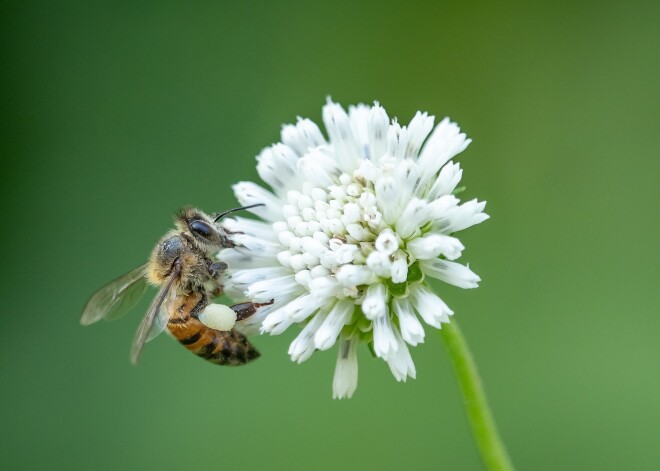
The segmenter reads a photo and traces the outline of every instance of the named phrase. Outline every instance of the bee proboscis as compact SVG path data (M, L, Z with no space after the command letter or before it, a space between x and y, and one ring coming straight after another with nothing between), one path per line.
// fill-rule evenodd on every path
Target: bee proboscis
M190 351L214 363L224 365L242 365L258 357L259 353L243 334L234 329L226 331L217 330L206 325L198 318L208 306L211 298L222 294L223 288L219 278L228 264L213 259L220 249L235 246L226 233L215 223L230 212L256 207L261 204L231 209L222 213L208 215L198 209L186 208L180 211L175 218L176 229L169 231L154 248L148 262L117 278L95 293L86 304L81 317L81 324L88 325L103 319L111 321L122 316L134 306L144 293L149 283L160 288L138 328L131 349L131 362L137 363L144 344L166 329ZM260 307L271 303L257 303L245 302L230 307L238 321L248 318Z

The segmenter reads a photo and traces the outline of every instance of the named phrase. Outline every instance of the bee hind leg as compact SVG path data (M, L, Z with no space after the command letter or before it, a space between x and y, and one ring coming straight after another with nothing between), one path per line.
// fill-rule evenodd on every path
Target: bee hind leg
M208 305L208 298L206 294L202 292L202 295L200 299L196 305L192 308L190 312L190 316L196 319Z
M237 317L237 321L243 320L255 314L258 308L269 305L273 304L274 300L270 300L269 302L263 303L256 303L248 302L237 304L230 307L236 313Z

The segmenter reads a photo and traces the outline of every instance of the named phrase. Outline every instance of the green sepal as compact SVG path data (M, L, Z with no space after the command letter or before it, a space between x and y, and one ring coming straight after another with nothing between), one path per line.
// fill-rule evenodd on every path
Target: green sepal
M368 345L369 350L374 358L377 358L377 356L375 352L374 347L373 341L371 342L369 342Z
M460 194L466 190L466 186L461 186L454 189L451 194L454 195Z
M419 266L419 264L417 261L408 267L407 283L414 283L422 281L424 279L424 275Z
M386 284L388 292L394 297L399 297L397 298L406 297L409 293L408 286L408 282L398 283L393 283L391 279L387 279Z

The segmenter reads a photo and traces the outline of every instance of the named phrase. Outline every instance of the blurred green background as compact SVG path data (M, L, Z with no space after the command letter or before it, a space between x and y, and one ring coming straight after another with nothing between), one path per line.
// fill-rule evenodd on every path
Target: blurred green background
M518 470L646 470L660 467L660 326L658 182L660 167L660 2L372 2L59 2L15 1L0 6L1 92L0 134L2 229L2 326L0 330L0 458L3 469L398 469L481 470L440 335L427 332L427 343L413 350L419 379L398 385L385 364L360 351L360 385L352 401L331 400L335 351L317 354L300 367L290 362L285 350L296 333L254 339L264 357L247 368L225 369L201 361L164 336L149 345L138 368L128 364L128 345L148 300L122 321L82 328L77 321L86 298L107 281L143 262L157 239L170 227L173 210L188 203L212 212L234 206L231 183L256 178L254 155L278 138L281 125L303 115L318 121L327 94L344 105L378 100L404 123L419 109L456 120L475 141L461 158L467 195L487 200L491 220L462 234L465 261L484 279L481 288L469 292L442 285L441 294L454 310L477 359L498 424Z

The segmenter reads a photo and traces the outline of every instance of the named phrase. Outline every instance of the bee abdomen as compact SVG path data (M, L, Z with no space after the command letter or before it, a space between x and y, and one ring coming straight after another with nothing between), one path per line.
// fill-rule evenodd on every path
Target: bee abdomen
M167 327L171 334L191 352L213 363L234 366L242 365L259 357L259 352L255 349L244 335L234 330L226 332L214 330L208 327L195 318L189 316L189 310L185 309L186 303L184 304L169 321Z

